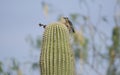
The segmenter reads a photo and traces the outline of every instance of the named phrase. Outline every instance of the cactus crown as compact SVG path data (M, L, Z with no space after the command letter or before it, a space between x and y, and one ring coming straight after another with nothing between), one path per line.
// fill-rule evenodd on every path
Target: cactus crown
M40 62L41 75L74 75L74 61L73 52L72 52L69 40L69 31L66 26L60 23L51 23L53 24L49 24L45 29L45 31L43 37L42 49L41 53Z

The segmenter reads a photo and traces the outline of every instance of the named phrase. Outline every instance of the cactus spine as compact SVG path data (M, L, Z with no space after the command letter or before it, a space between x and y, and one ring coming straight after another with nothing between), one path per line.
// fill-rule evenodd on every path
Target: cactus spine
M66 26L62 24L58 23L54 23L49 25L45 28L45 31L43 36L42 51L41 49L40 63L41 75L74 75L74 59L73 52L72 52L69 40L69 32Z

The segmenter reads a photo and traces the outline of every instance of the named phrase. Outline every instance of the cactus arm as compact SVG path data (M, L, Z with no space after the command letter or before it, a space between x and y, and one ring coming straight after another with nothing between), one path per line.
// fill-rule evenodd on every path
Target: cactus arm
M66 26L60 23L55 23L51 24L47 26L46 25L45 31L43 37L41 54L40 59L40 63L41 75L74 75L74 61L73 52L72 52L69 40L69 31Z

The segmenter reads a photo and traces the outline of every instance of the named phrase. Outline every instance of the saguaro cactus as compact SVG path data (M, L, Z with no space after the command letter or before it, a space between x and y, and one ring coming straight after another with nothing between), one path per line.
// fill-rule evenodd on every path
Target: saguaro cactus
M45 29L44 36L43 34L42 46L40 59L40 63L41 75L75 75L74 72L74 59L73 52L72 52L69 40L69 31L66 26L60 23L55 23L48 25Z

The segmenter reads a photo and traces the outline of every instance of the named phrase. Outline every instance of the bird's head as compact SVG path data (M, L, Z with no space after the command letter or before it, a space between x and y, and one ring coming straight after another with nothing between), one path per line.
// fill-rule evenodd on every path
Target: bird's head
M61 17L60 20L61 23L66 23L66 22L68 19L68 17Z

